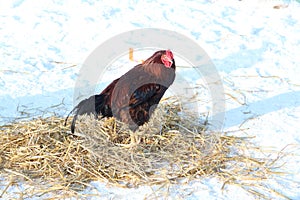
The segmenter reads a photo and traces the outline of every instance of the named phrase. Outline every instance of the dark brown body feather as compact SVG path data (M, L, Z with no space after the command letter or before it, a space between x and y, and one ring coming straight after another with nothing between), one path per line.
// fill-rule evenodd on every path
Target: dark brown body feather
M173 82L175 78L175 60L169 69L163 65L161 59L161 55L167 51L159 51L155 53L142 64L139 64L119 78L115 80L109 85L98 95L94 95L80 102L71 112L75 112L71 127L71 131L74 132L75 128L75 123L78 115L87 114L101 115L104 117L111 117L113 116L125 123L129 125L130 129L135 130L140 126L149 121L151 115L162 97L166 91Z

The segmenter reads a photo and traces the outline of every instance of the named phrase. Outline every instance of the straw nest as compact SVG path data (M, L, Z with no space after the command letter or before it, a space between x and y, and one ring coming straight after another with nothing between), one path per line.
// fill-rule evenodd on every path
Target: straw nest
M135 133L139 139L136 145L129 148L132 133L126 127L113 118L98 120L86 116L77 123L77 134L70 134L68 125L64 127L64 118L58 117L39 118L28 121L17 122L0 127L0 170L2 182L0 196L9 195L9 188L22 182L33 186L22 191L22 197L45 196L49 195L56 198L61 197L82 196L81 191L87 187L91 181L98 180L122 187L134 187L145 184L176 183L183 179L188 180L211 176L217 177L224 181L224 187L228 184L235 184L258 196L267 198L264 194L272 191L261 186L260 182L270 177L275 172L277 159L263 158L254 157L253 151L260 151L262 150L251 143L251 138L230 136L225 133L207 131L205 122L200 123L195 117L187 114L182 115L182 106L174 97L162 102L149 123L143 126Z

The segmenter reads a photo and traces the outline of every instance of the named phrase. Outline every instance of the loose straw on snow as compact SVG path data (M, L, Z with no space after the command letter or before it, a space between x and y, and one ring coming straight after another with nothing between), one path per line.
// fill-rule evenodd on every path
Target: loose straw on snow
M206 131L206 127L197 120L195 116L179 114L183 111L181 105L174 97L162 102L149 123L143 126L135 133L139 139L138 144L131 148L126 147L130 142L130 131L123 125L112 118L99 120L86 116L78 122L76 134L72 135L69 131L69 126L64 126L64 118L57 117L41 118L9 124L0 127L0 171L2 179L6 181L7 185L0 185L3 189L0 193L2 197L9 195L9 188L17 185L22 181L32 186L22 192L22 197L46 196L50 194L52 198L78 196L82 196L81 191L88 186L91 181L97 180L111 183L121 187L133 187L145 184L177 183L180 179L185 178L189 180L211 176L219 177L224 183L223 188L227 184L239 185L246 190L258 196L266 198L265 193L275 193L261 185L261 181L269 178L275 173L273 169L276 165L276 160L268 158L256 158L248 151L261 151L261 149L250 143L251 138L229 136L224 133Z

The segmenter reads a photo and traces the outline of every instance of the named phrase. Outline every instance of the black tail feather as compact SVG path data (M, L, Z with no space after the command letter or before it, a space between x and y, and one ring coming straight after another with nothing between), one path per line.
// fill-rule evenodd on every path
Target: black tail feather
M105 100L104 95L94 95L82 101L81 101L68 115L65 120L65 126L70 114L74 113L74 117L71 124L71 131L73 134L75 130L75 126L78 115L82 115L85 114L89 115L92 114L96 116L102 113L105 108Z
M71 112L70 110L70 112L65 119L64 127L65 125L66 127L67 121L69 117L75 110L76 108L77 110L77 106L73 108Z

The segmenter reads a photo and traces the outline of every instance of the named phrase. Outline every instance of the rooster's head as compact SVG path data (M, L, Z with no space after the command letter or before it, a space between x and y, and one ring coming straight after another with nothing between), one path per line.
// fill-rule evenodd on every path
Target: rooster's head
M167 49L163 55L162 53L161 59L162 63L166 66L164 67L170 68L172 66L173 62L173 55L172 51L168 50Z

